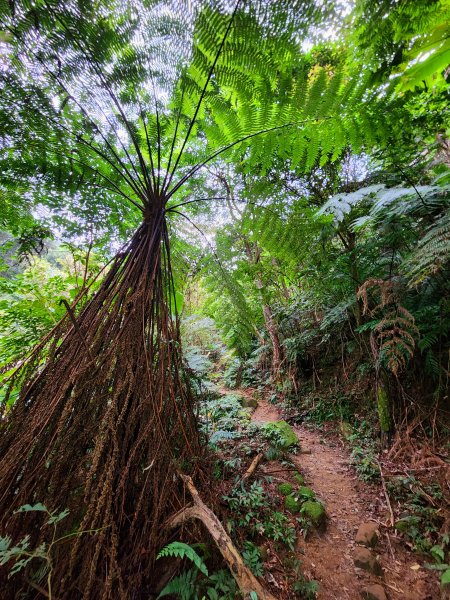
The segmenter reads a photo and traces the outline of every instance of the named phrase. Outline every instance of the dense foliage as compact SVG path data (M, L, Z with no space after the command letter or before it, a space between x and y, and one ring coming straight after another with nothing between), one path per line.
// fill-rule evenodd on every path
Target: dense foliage
M48 532L29 510L16 513L20 506L43 504L49 516L65 508L64 525L73 537L69 553L56 544L50 561L54 595L60 598L137 598L149 593L158 580L157 554L170 535L162 525L187 502L181 474L189 474L207 494L210 469L203 419L214 410L207 403L198 411L198 399L205 391L199 380L215 364L224 369L227 385L265 386L290 403L326 381L375 390L367 401L386 444L407 423L418 418L427 434L439 437L446 431L443 407L449 392L450 149L448 119L450 45L448 0L330 3L253 0L133 1L113 2L0 0L0 220L2 247L0 290L1 458L1 526L36 547L49 548ZM29 595L45 576L26 562L24 578L4 579L7 593Z

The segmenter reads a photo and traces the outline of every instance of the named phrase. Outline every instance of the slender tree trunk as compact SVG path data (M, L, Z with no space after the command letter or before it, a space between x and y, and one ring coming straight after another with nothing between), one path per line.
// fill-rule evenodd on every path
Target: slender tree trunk
M283 356L278 330L278 326L272 314L271 309L268 304L263 304L263 311L265 326L270 338L272 346L271 376L273 381L278 381L280 374Z
M380 427L382 445L387 446L390 442L392 434L391 402L388 375L382 370L378 373L376 389L376 397L378 418Z

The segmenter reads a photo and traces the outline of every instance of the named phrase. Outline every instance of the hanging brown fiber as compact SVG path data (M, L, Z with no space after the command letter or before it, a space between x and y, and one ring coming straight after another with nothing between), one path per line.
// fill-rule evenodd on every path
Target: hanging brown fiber
M51 577L53 599L92 600L147 598L154 575L155 554L165 542L161 524L185 505L185 492L177 471L185 472L201 483L204 451L198 432L194 399L182 367L178 322L174 315L174 292L164 211L160 209L144 220L124 252L117 256L99 289L78 315L75 327L69 319L56 328L46 345L39 346L11 384L22 389L11 410L3 409L0 440L0 500L1 534L12 533L15 542L30 534L30 549L49 541L49 527L44 525L46 513L14 513L21 505L42 502L51 510L69 509L69 515L60 525L62 532L74 534L54 546ZM22 573L8 578L5 569L1 573L0 587L5 598L36 598L36 572L42 563L34 559Z

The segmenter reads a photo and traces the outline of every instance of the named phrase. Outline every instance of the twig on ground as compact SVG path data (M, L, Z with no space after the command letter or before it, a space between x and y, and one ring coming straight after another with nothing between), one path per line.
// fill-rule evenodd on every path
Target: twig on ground
M247 470L244 474L242 478L242 484L246 481L251 477L258 467L258 466L263 459L264 457L264 452L259 452L254 458Z
M393 560L395 560L395 556L393 550L389 535L387 531L385 531L385 533L387 540L390 553Z
M390 500L387 490L386 484L384 476L380 462L376 459L377 464L379 468L381 481L383 490L389 510L391 522L391 527L393 527L395 522L395 519Z

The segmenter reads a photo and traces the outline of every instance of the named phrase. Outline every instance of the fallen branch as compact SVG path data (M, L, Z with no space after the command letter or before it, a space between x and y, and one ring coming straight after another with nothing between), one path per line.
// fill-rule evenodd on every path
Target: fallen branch
M242 483L243 483L251 477L264 457L264 452L259 452L254 458L246 472L244 474L242 478Z
M376 460L379 469L381 482L382 484L383 491L386 499L388 508L390 513L391 525L391 527L393 527L395 522L395 519L390 500L387 490L386 484L384 476L380 462Z
M183 509L166 522L166 529L173 529L188 520L193 519L197 519L201 521L207 529L217 546L229 568L240 590L245 598L249 597L252 591L256 593L259 600L277 600L274 596L264 588L249 569L245 565L242 558L233 543L231 539L216 516L202 501L199 494L192 481L191 477L181 474L180 475L193 499L193 505L187 507Z

